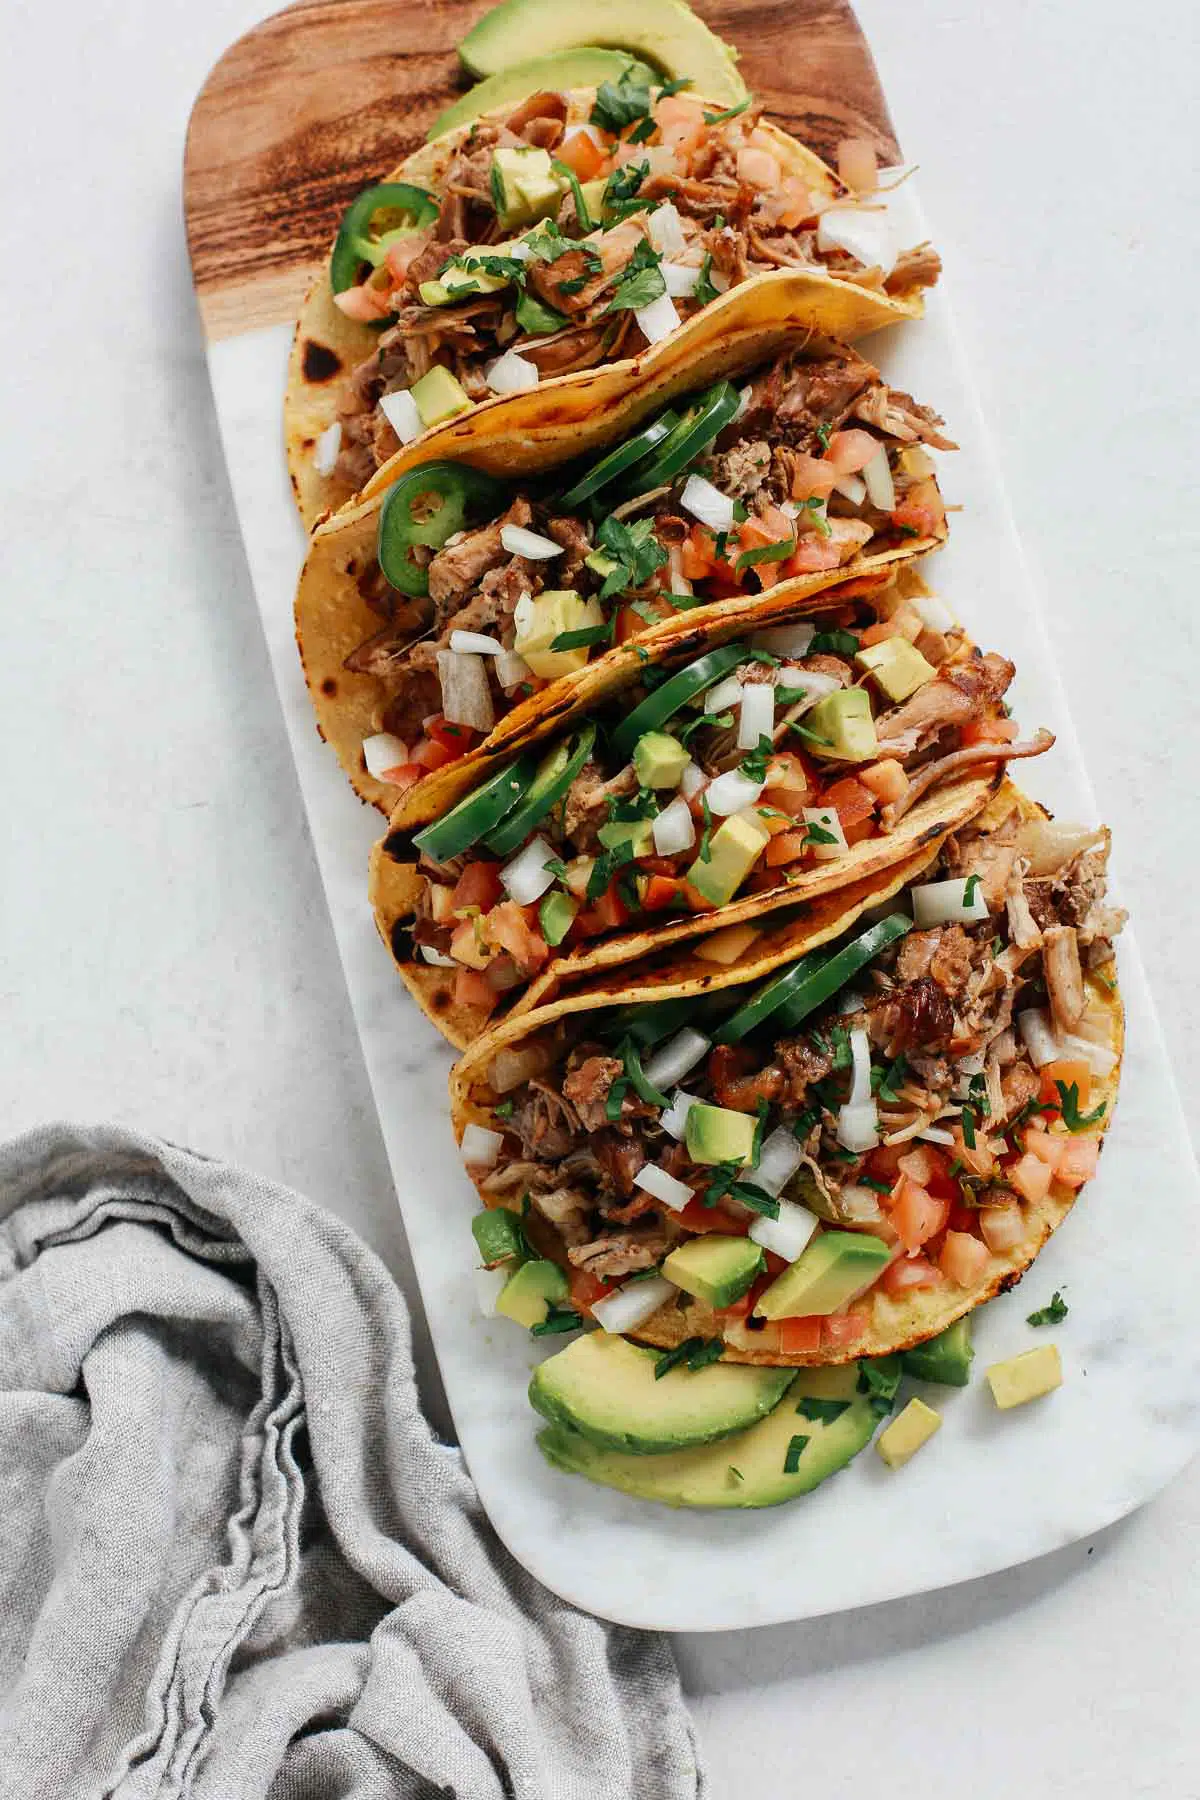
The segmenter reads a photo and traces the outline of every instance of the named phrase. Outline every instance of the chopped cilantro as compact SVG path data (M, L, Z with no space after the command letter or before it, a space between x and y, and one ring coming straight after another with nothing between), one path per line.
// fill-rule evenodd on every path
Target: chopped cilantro
M826 1400L809 1397L804 1397L795 1408L798 1414L812 1421L824 1423L833 1423L847 1411L850 1405L849 1401Z
M864 1186L882 1195L890 1195L892 1190L887 1183L870 1176L863 1175L858 1178L858 1185Z
M762 1145L769 1109L769 1104L765 1097L760 1096L756 1103L756 1122L750 1157L750 1166L757 1168L760 1160Z
M706 795L701 795L701 808L704 827L698 853L699 860L706 862L711 861L711 842L713 827L711 811Z
M810 1435L794 1435L790 1440L785 1457L783 1468L784 1474L795 1474L798 1469L800 1457L810 1441Z
M901 1373L900 1362L898 1355L859 1361L858 1390L868 1396L873 1411L883 1418L891 1412Z
M544 1320L531 1327L531 1336L538 1337L559 1334L579 1329L583 1323L579 1314L574 1308L561 1308L551 1305Z
M668 554L654 534L652 518L639 519L630 524L611 516L604 519L597 532L597 544L617 565L604 581L598 596L601 602L627 589L644 586L661 566L668 562Z
M693 297L699 305L706 305L719 298L720 292L713 283L711 276L713 258L711 253L706 253L702 261L698 279L693 292Z
M741 1470L732 1464L728 1465L729 1473L737 1482L744 1483L745 1477Z
M760 785L766 780L768 765L774 753L774 746L771 737L764 733L759 736L758 743L754 750L747 752L739 766L740 771L750 781Z
M1071 1133L1077 1133L1085 1130L1101 1120L1106 1111L1106 1103L1102 1102L1088 1114L1081 1114L1079 1110L1079 1092L1077 1083L1066 1084L1056 1080L1055 1085L1060 1097L1062 1116L1064 1122Z
M515 310L516 320L523 330L533 335L548 335L566 327L568 323L566 316L555 309L546 305L524 290L518 298Z
M971 1105L964 1105L961 1114L961 1127L964 1144L967 1148L976 1149L975 1115Z
M646 117L638 122L628 135L628 142L632 144L641 144L649 141L657 129L655 121L650 117Z
M623 1063L628 1083L639 1097L649 1105L666 1110L671 1104L670 1100L650 1083L645 1074L638 1051L631 1038L625 1038L617 1049Z
M512 1117L515 1110L515 1103L511 1098L500 1103L493 1109L496 1116L504 1119L508 1119Z
M624 1100L628 1092L630 1084L626 1078L617 1078L612 1082L605 1104L605 1117L611 1124L621 1117Z
M648 305L666 292L666 282L661 269L661 256L644 237L639 242L619 278L605 312L639 309Z
M816 633L809 644L809 654L820 653L851 655L855 654L859 647L858 639L852 632L839 629L831 631Z
M837 833L831 831L817 821L809 821L805 833L805 845L836 845L838 841Z
M980 874L974 873L967 877L964 887L963 903L965 907L969 907L973 904L976 892L980 884L982 878Z
M823 452L828 449L832 428L830 422L822 421L818 426L815 434L816 440Z
M603 624L569 631L557 634L549 646L552 651L565 651L590 646L611 640L614 632L615 618Z
M1051 1324L1057 1324L1068 1315L1069 1308L1060 1291L1056 1290L1049 1304L1027 1316L1027 1323L1036 1328Z
M794 537L765 545L753 547L739 554L734 567L739 570L765 563L771 563L784 560L793 553L797 545Z
M810 1107L796 1117L792 1125L792 1131L797 1140L801 1141L808 1136L812 1129L820 1123L822 1115L821 1109L817 1107Z
M590 115L590 122L608 131L619 134L625 127L649 115L651 107L650 89L638 82L631 65L622 71L616 82L607 79L599 86Z
M724 123L746 111L751 104L749 96L746 100L723 111L712 113L706 111L703 115L704 122L709 125L714 125Z
M900 1099L899 1089L907 1079L908 1065L906 1056L902 1051L888 1068L873 1068L871 1075L872 1091L887 1103L894 1103Z
M591 219L578 177L568 165L556 159L552 159L551 167L556 175L567 182L573 197L577 221L582 232L586 233L592 230L598 222Z

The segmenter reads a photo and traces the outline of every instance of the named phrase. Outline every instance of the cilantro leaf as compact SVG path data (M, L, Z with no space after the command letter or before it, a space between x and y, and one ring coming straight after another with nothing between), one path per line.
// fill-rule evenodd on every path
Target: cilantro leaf
M719 298L720 292L712 281L711 275L713 260L711 253L706 253L701 264L699 276L692 296L699 305L706 305Z
M598 597L602 602L618 593L646 585L657 570L668 562L668 553L655 536L653 518L644 518L628 523L611 516L602 521L597 533L597 543L617 565L605 579Z
M637 81L632 64L622 71L616 82L606 80L599 86L590 115L590 122L608 131L619 134L625 127L649 115L651 108L650 88Z
M582 1328L582 1320L580 1314L572 1308L561 1308L551 1305L545 1318L531 1327L531 1335L535 1337L559 1334Z
M557 634L549 646L552 651L563 651L590 646L611 640L614 630L615 618L602 625L581 628Z
M769 763L774 753L774 745L771 737L764 733L759 736L757 747L745 755L739 766L740 771L749 780L757 784L765 781Z
M747 110L751 104L749 96L746 100L723 111L712 113L706 111L703 115L704 122L709 125L721 124L739 115Z
M798 1414L812 1421L826 1423L833 1423L847 1411L851 1403L848 1401L826 1400L805 1396L795 1408Z
M1060 1097L1063 1121L1071 1133L1078 1133L1099 1122L1106 1112L1106 1103L1102 1102L1088 1114L1081 1114L1079 1110L1079 1092L1077 1083L1066 1084L1056 1080L1055 1085Z
M790 1440L785 1456L783 1470L784 1474L795 1474L798 1469L800 1457L810 1441L810 1436L804 1435L794 1435Z
M516 321L523 330L532 335L549 335L566 327L568 323L567 317L556 309L545 304L527 291L522 291L518 298L515 310Z
M661 269L661 256L644 237L639 242L619 278L605 312L639 309L648 305L666 292L666 282Z
M810 642L808 654L821 653L852 655L858 651L859 645L858 639L851 631L839 630L816 633Z
M1036 1328L1051 1324L1057 1324L1068 1315L1069 1308L1060 1291L1056 1290L1049 1304L1027 1316L1027 1323Z
M771 563L784 560L793 553L796 547L796 539L791 538L764 545L753 547L739 554L734 567L739 570L765 563Z

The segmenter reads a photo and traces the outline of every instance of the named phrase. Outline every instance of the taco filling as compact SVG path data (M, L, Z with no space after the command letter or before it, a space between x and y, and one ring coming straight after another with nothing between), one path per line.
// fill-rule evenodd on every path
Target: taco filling
M888 208L888 193L902 173L879 170L869 143L847 139L838 154L842 179L771 127L751 102L722 113L686 93L649 89L627 75L602 85L584 107L561 93L536 93L505 121L475 124L450 156L433 191L395 181L368 190L350 207L335 247L331 272L335 303L352 321L383 326L375 352L354 371L343 398L330 473L357 489L404 443L474 402L536 386L539 381L636 354L667 335L730 287L778 269L817 270L892 297L909 299L937 280L941 263L929 245L904 248Z
M894 900L753 989L569 1013L476 1059L463 1155L487 1205L525 1213L526 1234L569 1272L569 1304L609 1329L668 1344L702 1334L751 1357L838 1361L906 1332L901 1309L936 1299L926 1337L1027 1263L1095 1169L1114 1094L1121 1034L1112 973L1112 939L1125 918L1105 902L1108 833L1058 825L1024 803L995 826L972 825L946 840L938 860Z
M903 583L852 599L833 617L767 629L678 666L647 665L633 684L568 736L510 761L434 822L413 834L393 829L384 847L401 861L418 852L423 880L411 937L418 958L456 970L456 1000L489 1011L503 994L537 974L555 952L616 931L724 908L737 897L773 894L844 862L861 840L894 835L907 814L940 785L989 774L1010 759L1040 754L1054 742L1046 731L1023 743L1003 701L1015 667L1000 655L977 652L937 598L922 594L903 599Z
M755 596L945 532L945 513L928 447L952 449L936 414L883 382L877 370L853 351L827 342L796 351L759 370L740 390L725 380L655 419L590 465L521 490L467 466L441 462L411 469L387 492L380 510L378 555L357 577L358 593L384 623L349 654L347 670L379 679L380 697L364 752L369 771L402 791L426 773L479 744L503 715L616 644L703 605Z

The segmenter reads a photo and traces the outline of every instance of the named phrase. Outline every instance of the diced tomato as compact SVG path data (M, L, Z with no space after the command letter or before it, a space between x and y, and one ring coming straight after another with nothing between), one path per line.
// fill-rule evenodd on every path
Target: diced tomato
M996 1156L990 1141L983 1132L976 1127L974 1146L968 1146L963 1137L961 1125L955 1125L952 1129L955 1142L955 1154L970 1173L987 1176L995 1169Z
M971 1235L977 1234L978 1226L978 1215L977 1210L961 1202L952 1203L947 1221L948 1230L956 1232L964 1232Z
M866 430L854 428L834 432L830 438L827 453L827 460L839 476L859 473L874 458L881 446L881 441Z
M392 309L387 293L383 289L368 282L348 288L332 296L334 303L345 316L356 322L369 324L387 316Z
M932 1146L927 1144L918 1143L906 1146L906 1154L899 1159L898 1168L901 1174L917 1185L926 1186L937 1168L939 1161Z
M539 930L533 929L524 909L509 899L493 907L486 916L486 935L492 943L507 951L523 976L535 974L549 958L549 948Z
M1000 716L994 716L970 722L962 729L961 738L964 747L984 743L1002 743L1014 741L1019 736L1016 721Z
M795 451L790 453L788 465L791 479L790 493L794 500L803 500L811 498L829 499L840 472L831 461Z
M914 1288L940 1285L944 1278L940 1270L923 1256L899 1257L886 1267L881 1277L880 1284L885 1292L892 1297Z
M813 535L802 538L792 556L779 566L783 577L788 578L808 573L821 572L837 568L842 560L839 548L831 539Z
M872 815L859 820L850 826L844 826L844 833L848 846L852 846L857 843L878 834L878 820Z
M483 973L462 967L455 976L454 1000L456 1004L481 1009L489 1014L499 999L498 993L491 987Z
M899 621L894 617L879 620L859 633L860 648L868 648L895 637L903 635Z
M947 1231L938 1260L942 1273L959 1286L968 1287L980 1279L988 1265L990 1253L986 1245L978 1238L962 1233Z
M421 764L411 761L387 770L382 778L392 787L396 789L395 799L399 798L427 774L429 770Z
M857 779L868 788L878 802L888 804L899 800L907 790L909 781L901 763L894 758L887 758L859 771Z
M1021 1242L1025 1233L1025 1222L1019 1203L1013 1202L980 1208L979 1223L984 1242L994 1254L1006 1254Z
M674 1214L676 1221L692 1233L704 1233L718 1231L726 1234L744 1236L748 1233L752 1221L750 1217L736 1218L718 1206L706 1207L701 1199L695 1197L686 1206Z
M711 533L697 522L691 529L680 547L682 574L690 581L701 580L712 571L715 560L715 541Z
M893 526L910 532L921 538L936 535L942 528L945 518L944 510L909 498L900 504L890 515Z
M809 847L808 829L806 825L802 831L785 830L771 837L763 852L763 862L769 868L776 868L798 860Z
M821 1348L838 1348L853 1344L861 1338L867 1326L867 1319L862 1312L851 1309L844 1313L829 1315L821 1319Z
M1083 1134L1072 1136L1057 1170L1057 1179L1069 1188L1077 1189L1097 1173L1100 1145L1100 1137L1094 1134Z
M609 161L606 149L599 144L591 128L584 126L568 126L555 152L556 157L576 174L581 183L589 181L596 177Z
M765 791L779 796L788 792L805 797L813 788L813 774L801 755L793 751L781 751L773 755L768 764L766 787Z
M589 1313L593 1304L613 1292L612 1286L602 1281L594 1274L586 1269L572 1268L568 1274L570 1301L582 1312Z
M389 245L385 257L387 268L397 284L402 284L407 278L408 270L417 257L423 253L431 241L428 233L401 238Z
M594 904L581 910L574 923L583 937L592 937L620 927L629 917L628 908L618 892L614 881Z
M486 913L499 901L502 893L499 863L479 860L468 864L463 870L452 892L451 899L451 911L460 912L472 907Z
M454 760L459 753L430 738L422 738L416 746L412 754L412 761L421 767L423 773L435 770Z
M1039 1201L1044 1199L1049 1190L1054 1173L1047 1163L1031 1153L1026 1153L1009 1169L1007 1177L1009 1184L1024 1198L1031 1201Z
M427 721L424 728L427 736L447 751L450 759L456 759L467 753L477 740L478 735L472 728L448 722L439 714Z
M685 884L682 880L655 874L649 877L642 899L643 908L648 911L661 911L686 904Z
M1057 1171L1070 1141L1068 1136L1059 1132L1050 1132L1044 1129L1026 1130L1024 1142L1026 1152L1049 1166L1052 1171Z
M889 1212L889 1219L906 1251L915 1251L944 1227L951 1206L948 1200L936 1200L926 1190L904 1175L899 1184Z
M1092 1072L1089 1063L1082 1059L1059 1059L1044 1066L1040 1073L1040 1085L1039 1098L1044 1105L1049 1105L1061 1113L1061 1098L1056 1083L1061 1082L1068 1090L1073 1084L1078 1089L1078 1105L1081 1110L1087 1110L1090 1101Z
M911 1152L911 1144L879 1145L869 1153L866 1162L866 1171L874 1180L884 1182L891 1186L895 1184L902 1172L899 1165L902 1158Z
M821 1346L823 1320L816 1316L783 1319L779 1323L781 1352L791 1355L804 1355L817 1351Z
M647 623L630 605L621 608L618 614L615 632L615 640L617 644L623 644L647 628Z
M836 808L845 830L872 816L876 803L876 798L872 791L856 778L848 776L833 782L826 790L822 798L822 804Z
M658 126L662 142L684 159L690 156L704 140L707 131L701 103L682 94L663 96L653 107L653 117ZM639 155L643 147L639 145Z

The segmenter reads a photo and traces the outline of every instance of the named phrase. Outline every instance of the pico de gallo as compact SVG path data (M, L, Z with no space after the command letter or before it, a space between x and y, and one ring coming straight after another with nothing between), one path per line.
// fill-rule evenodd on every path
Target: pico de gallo
M837 613L766 629L685 662L645 663L636 682L559 740L529 747L482 781L451 809L420 830L393 829L384 851L400 862L418 861L424 880L409 936L411 957L455 971L455 1000L488 1012L560 953L607 934L662 924L681 914L718 915L734 898L796 888L807 872L841 862L859 840L894 833L913 807L942 783L1046 750L1054 740L1046 731L1023 743L1002 699L1015 673L1011 661L975 650L945 606L909 575L847 599Z
M435 461L402 474L380 503L377 555L356 577L361 598L382 623L345 660L346 669L379 682L371 730L361 745L366 769L399 797L425 774L483 743L499 719L555 682L574 677L592 659L670 620L717 602L753 598L801 576L836 572L882 552L945 534L945 513L929 448L952 449L935 414L884 383L873 365L843 346L810 340L736 384L722 380L664 412L599 458L520 487L463 464Z
M541 1254L565 1270L555 1330L589 1318L608 1331L655 1339L659 1310L685 1308L687 1328L712 1346L834 1362L904 1342L906 1300L935 1295L948 1321L1030 1260L1096 1167L1115 1092L1120 1030L1111 945L1125 918L1105 900L1108 832L1053 822L1009 791L1013 809L983 830L975 821L945 841L937 860L910 886L834 940L757 983L715 993L570 1013L491 1052L470 1083L472 1119L460 1136L464 1160L496 1222L476 1221L487 1263Z
M400 179L366 189L345 214L331 261L332 299L349 320L381 329L377 345L345 383L338 416L315 445L316 470L355 490L402 444L484 398L534 388L544 379L635 355L665 337L731 287L778 269L816 269L890 299L910 300L938 279L940 261L930 245L906 246L889 201L904 172L881 170L866 139L848 138L838 150L838 175L762 121L761 108L750 101L722 112L670 82L654 88L632 69L587 96L537 92L502 121L478 122L449 143L428 186Z

